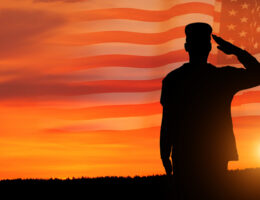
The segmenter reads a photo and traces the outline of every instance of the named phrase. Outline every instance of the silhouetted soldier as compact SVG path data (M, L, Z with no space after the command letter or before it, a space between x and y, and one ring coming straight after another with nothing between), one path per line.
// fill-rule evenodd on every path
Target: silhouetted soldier
M171 175L173 170L181 195L188 199L195 199L195 196L201 197L203 188L207 191L216 186L210 185L217 182L217 179L223 175L227 169L228 161L234 160L238 160L238 156L236 146L232 123L231 112L231 102L233 97L238 91L260 85L260 65L258 61L246 51L239 48L215 35L212 35L220 50L227 54L234 54L246 69L227 66L218 68L206 62L211 48L211 38L212 28L207 23L193 23L186 26L185 30L186 38L185 49L189 55L189 63L187 63L169 73L163 80L162 85L161 103L163 106L163 112L160 141L161 158L167 175Z

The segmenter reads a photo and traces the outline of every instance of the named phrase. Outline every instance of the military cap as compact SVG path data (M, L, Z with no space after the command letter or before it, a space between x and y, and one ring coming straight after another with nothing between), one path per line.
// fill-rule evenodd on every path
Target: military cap
M210 25L206 23L198 22L189 24L185 27L186 41L189 41L193 39L209 39L210 41L211 32L212 34L212 29Z

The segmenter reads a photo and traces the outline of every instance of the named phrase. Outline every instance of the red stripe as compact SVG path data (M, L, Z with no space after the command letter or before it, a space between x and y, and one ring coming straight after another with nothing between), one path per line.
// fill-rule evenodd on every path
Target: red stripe
M140 104L128 105L120 105L100 106L84 108L74 109L48 109L46 108L43 112L48 114L48 113L52 114L55 113L55 117L56 116L62 119L77 120L85 120L105 118L131 117L134 116L144 116L149 115L158 114L162 113L162 107L159 101L155 103ZM232 106L238 106L242 104L252 103L256 103L254 101L250 102L250 98L248 98L249 96L253 97L258 95L258 103L260 99L259 97L260 91L251 91L253 92L249 92L244 95L240 95L235 97L236 101L240 102L239 104L235 103L234 102ZM235 123L239 125L238 119L242 118L240 117L236 117L233 119L236 119Z
M93 10L80 12L77 14L73 14L74 16L74 20L88 21L93 20L117 19L122 19L135 20L151 22L158 22L167 20L173 17L186 14L195 13L205 14L213 16L214 12L214 6L209 4L196 2L192 2L190 3L185 3L178 5L174 6L171 8L167 10L159 11L154 11L137 9L131 8L115 8L107 9Z
M90 45L102 43L110 43L114 42L127 43L139 44L152 45L161 44L177 38L185 37L184 30L184 26L180 27L179 27L171 29L165 32L157 33L140 33L136 32L120 31L111 31L95 32L78 34L76 35L64 36L64 38L59 39L59 41L63 41L63 43L71 45Z
M114 80L94 81L86 82L74 83L70 83L68 89L71 89L71 94L77 95L98 93L102 93L125 92L145 92L159 90L161 89L161 85L162 79L156 79L152 80Z
M107 142L111 141L113 143L116 141L120 140L124 140L129 143L130 141L134 141L135 145L142 141L147 141L147 139L152 138L152 139L157 138L159 137L160 131L160 127L158 126L159 127L154 127L138 129L128 130L106 130L88 131L84 131L83 133L96 135L94 136L98 137L99 135L102 139L106 139ZM59 134L64 133L68 133L70 132L65 130L59 129L43 129L45 130L41 130L45 133L50 133L52 134L57 133ZM136 140L137 137L140 140ZM74 133L78 133L76 132L74 131Z
M260 116L244 116L240 117L236 117L232 118L233 124L234 124L234 128L249 128L247 129L258 127L259 129L260 120Z
M157 114L162 112L162 107L159 102L155 103L146 104L126 105L122 105L106 106L92 107L88 108L72 109L46 109L42 112L49 114L47 113L51 114L55 113L55 116L61 118L59 119L80 120L87 120L105 118L131 117L132 116L143 116Z
M157 138L160 134L160 126L156 126L156 127L138 129L130 130L105 130L89 131L84 131L84 133L99 135L103 138L107 136L113 140L114 142L114 138L118 138L120 136L125 135L132 136L135 140L137 135L140 140L140 137L143 137L147 139L147 137ZM243 117L233 117L232 119L235 128L240 128L244 127L248 128L253 127L259 127L260 120L260 116L245 116ZM64 133L69 132L65 130L53 129L44 129L46 130L42 130L46 133ZM143 133L147 133L148 134L143 134Z
M110 66L124 67L147 68L151 68L158 67L172 63L177 62L187 61L188 57L187 52L184 51L186 50L176 50L178 51L173 51L162 55L154 56L147 56L125 55L104 55L80 58L69 61L67 67L60 67L52 71L57 73L63 71L73 71L92 68Z
M249 92L245 92L241 95L239 95L235 96L232 102L232 105L235 106L239 106L243 104L256 103L260 103L260 91L247 91Z
M22 80L4 83L0 84L0 99L17 98L24 98L48 95L55 95L59 96L60 95L65 96L84 95L98 93L124 92L144 92L158 90L161 88L161 79L156 79L152 80L115 80L95 81L75 83L71 83L56 81L40 83L36 81L33 85L30 80Z
M70 83L58 81L37 81L31 84L31 80L24 79L2 83L0 85L0 99L33 97L37 96L50 95L60 96L59 95L65 96L82 95L98 93L129 92L145 92L159 90L161 89L161 84L162 79L144 80L108 80L100 81L78 82L70 82ZM260 91L249 91L239 95L235 96L232 106L237 106L242 104L255 103L260 103Z

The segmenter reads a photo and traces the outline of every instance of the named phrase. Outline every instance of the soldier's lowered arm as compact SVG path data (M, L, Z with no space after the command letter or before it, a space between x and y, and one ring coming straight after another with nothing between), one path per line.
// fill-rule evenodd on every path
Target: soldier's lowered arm
M172 167L172 165L170 159L171 152L172 150L171 141L169 129L169 117L167 113L167 110L164 106L163 111L162 122L160 136L160 153L163 164L164 167L167 175L171 175L173 170Z

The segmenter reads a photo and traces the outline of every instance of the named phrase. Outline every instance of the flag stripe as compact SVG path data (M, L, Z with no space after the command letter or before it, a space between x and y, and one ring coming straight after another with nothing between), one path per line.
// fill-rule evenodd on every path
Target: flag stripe
M140 139L141 138L145 137L145 139L150 136L151 138L158 137L160 133L160 126L154 126L156 127L144 128L137 129L121 130L106 130L86 131L82 131L86 134L90 134L101 135L101 137L103 137L107 136L113 138L112 140L114 140L113 136L121 136L123 135L127 137L127 138L132 137L130 138L136 139L136 133ZM258 126L258 125L260 121L260 116L244 116L242 117L233 117L232 120L235 127L236 128ZM68 131L60 129L45 129L44 132L55 133L68 133ZM76 131L74 130L74 132L78 132Z
M82 95L97 93L125 92L141 92L159 90L161 87L161 83L162 79L157 79L153 80L110 80L92 81L63 83L59 81L54 81L39 83L31 84L30 81L23 81L25 80L20 81L2 84L0 87L0 99L26 97L37 97L47 95L59 95L63 96ZM12 93L8 92L12 89Z
M162 85L162 79L156 79L152 80L106 80L96 81L74 82L63 84L54 83L50 84L28 85L26 86L29 91L30 89L29 96L48 95L60 95L64 96L79 95L83 95L99 93L112 93L117 92L115 93L130 92L147 92L151 91L160 90ZM23 97L23 91L18 91L21 90L17 87L16 94L18 98L20 93ZM5 88L3 88L1 93L4 95L8 95L8 92L5 91ZM11 90L15 91L16 84L13 87L9 86ZM255 91L253 96L259 92L260 91ZM37 90L37 88L41 88L41 90ZM27 94L24 95L27 96Z
M71 109L60 109L56 108L50 109L45 109L44 112L52 114L55 111L55 116L61 119L78 120L85 120L105 118L117 118L121 117L140 116L150 115L155 114L159 114L162 112L162 108L161 104L157 101L158 102L151 103L137 104L119 105L105 106L77 108ZM250 91L236 96L232 103L232 110L236 112L241 111L241 105L243 109L245 104L249 104L257 108L253 103L260 103L260 91Z
M92 134L96 135L100 135L100 137L106 137L111 138L112 142L116 139L112 136L117 136L116 138L123 135L125 136L124 138L130 139L128 138L136 139L137 134L139 138L143 138L147 139L147 137L155 138L156 137L157 139L160 133L160 126L155 126L153 127L136 129L122 130L107 130L85 131L84 129L83 133L92 135ZM245 128L258 126L260 121L260 116L244 116L242 117L233 117L232 119L235 129L240 128ZM46 133L48 132L52 134L55 133L68 133L70 132L65 130L67 129L45 129L44 132ZM73 130L75 131L72 132L79 133L81 132L79 131Z
M256 103L260 103L260 87L256 87L258 88L253 88L249 91L246 91L239 95L236 95L233 100L232 102L232 106L239 106L245 104Z
M260 116L260 103L250 103L248 104L244 104L237 106L235 106L231 108L232 112L232 116L236 117L241 116Z
M177 27L169 30L165 32L155 33L141 33L137 32L119 31L114 31L94 32L88 33L76 34L69 36L64 36L64 39L60 39L61 41L64 40L63 44L76 45L89 45L103 43L113 43L111 42L130 43L137 44L152 45L161 44L169 41L174 39L184 37L184 27Z
M118 0L114 1L100 0L96 0L95 3L90 2L92 1L85 0L85 2L81 3L82 7L81 5L82 10L95 10L100 9L119 8L131 8L147 10L163 10L168 9L176 5L187 3L194 2L194 0L176 0L172 1L152 0L141 0L143 1L137 0L130 0L132 1L126 0ZM196 0L197 3L205 3L213 5L215 4L215 0Z
M36 98L25 100L21 99L17 102L13 100L2 101L2 104L5 105L30 106L35 106L46 109L56 109L62 112L67 112L74 116L75 115L74 110L76 111L80 109L95 109L100 110L99 107L110 110L115 109L114 114L117 112L115 111L119 109L127 110L127 106L141 106L145 107L149 104L158 104L160 97L160 90L150 92L118 93L105 93L85 95L71 96L53 96L47 95L42 97L38 97L39 102L34 99ZM253 102L260 103L260 90L258 91L252 91L244 92L240 94L236 95L232 103L232 107L250 103ZM252 99L248 101L248 96ZM125 113L125 116L128 116L128 113ZM126 106L126 108L123 107Z
M125 130L136 129L147 128L157 126L161 125L160 124L161 118L161 114L157 114L153 115L136 117L131 117L111 118L102 119L86 120L81 120L83 121L78 120L78 123L74 125L70 125L58 128L54 128L61 130L71 132L93 131L98 130Z
M44 110L43 114L50 115L54 112L56 117L59 117L59 119L76 120L87 120L105 118L118 118L122 117L141 116L156 114L157 114L161 113L162 109L162 108L159 102L155 102L157 103L139 104L119 105L107 106L91 107L87 108L69 109L60 109L54 108L52 109L48 108L44 109Z
M110 118L99 119L89 120L78 120L78 124L61 127L55 128L56 129L64 131L73 132L93 131L96 130L124 130L137 129L153 127L160 126L162 117L162 113L158 114L157 114L145 116L130 117ZM259 116L260 114L260 104L247 104L240 108L233 108L232 111L232 116L234 117L247 116Z
M87 57L77 58L70 60L72 61L67 61L72 63L65 67L63 67L57 68L53 70L52 69L53 73L60 71L62 72L69 71L73 71L100 67L111 66L126 67L145 68L149 68L158 67L166 65L170 63L187 61L188 59L187 52L184 51L186 50L176 50L178 51L173 51L162 55L154 56L143 56L121 55L116 55L114 54L110 55L106 55Z
M135 29L135 32L146 33L155 33L168 31L170 29L182 26L182 27L189 23L199 21L207 23L212 24L214 19L212 15L208 15L199 13L188 13L180 16L176 16L168 20L161 22L149 22L130 20L115 19L107 20L98 20L83 22L78 22L73 25L71 32L75 33L79 33L100 32L116 30L117 31L126 31L131 32Z
M78 57L89 57L94 56L105 55L109 53L111 55L116 54L125 55L146 56L153 56L165 54L171 51L182 50L184 47L185 39L184 37L182 38L175 39L165 43L153 45L132 44L124 43L104 43L92 45L90 45L79 47L75 53L75 58Z
M53 74L49 74L49 76L60 77L64 77L65 80L69 80L75 82L86 81L109 80L146 80L159 79L165 77L166 74L175 69L181 66L186 62L188 62L188 60L184 60L186 61L172 63L162 66L151 68L142 68L128 67L112 66L93 68L88 69L78 70L72 72L60 74L59 73ZM231 66L234 66L239 68L243 67L242 64L231 64ZM260 54L258 54L254 57L259 58Z
M115 8L95 10L84 11L74 15L74 18L78 18L80 20L87 20L85 21L93 20L116 19L126 19L143 21L147 21L158 22L167 20L175 16L177 16L189 13L201 13L209 15L213 15L215 11L214 10L214 6L207 3L193 2L189 2L191 3L184 3L176 5L167 10L158 11L152 10L144 10L132 8Z
M43 108L65 108L63 109L70 108L84 108L88 107L107 106L131 104L150 103L158 102L160 96L161 90L158 90L150 92L135 92L107 93L91 94L87 95L69 96L46 95L31 99L29 98L20 98L19 101L14 100L10 99L6 100L2 100L2 104L8 106L14 105L17 106L35 106Z
M88 33L76 34L69 36L65 36L61 41L63 40L62 44L67 45L90 45L104 43L111 43L115 42L126 43L135 44L152 45L156 45L168 42L172 40L177 39L184 37L185 37L184 31L184 27L177 27L169 30L165 32L155 33L141 33L137 32L119 31L114 31L94 32Z
M78 82L72 83L63 89L66 89L66 91L59 91L59 86L54 92L54 93L63 95L77 95L98 93L102 93L125 92L145 92L157 90L161 89L161 85L162 79L155 79L153 80L112 80L92 81L84 82L76 83Z
M158 79L162 78L169 72L181 66L184 62L175 62L177 63L172 63L165 65L161 67L151 68L145 68L123 67L109 67L111 66L106 67L92 68L84 70L80 70L74 71L66 74L62 74L59 76L65 76L65 78L70 80L74 82L88 81L107 80L147 80ZM56 76L58 75L60 74L56 74Z

